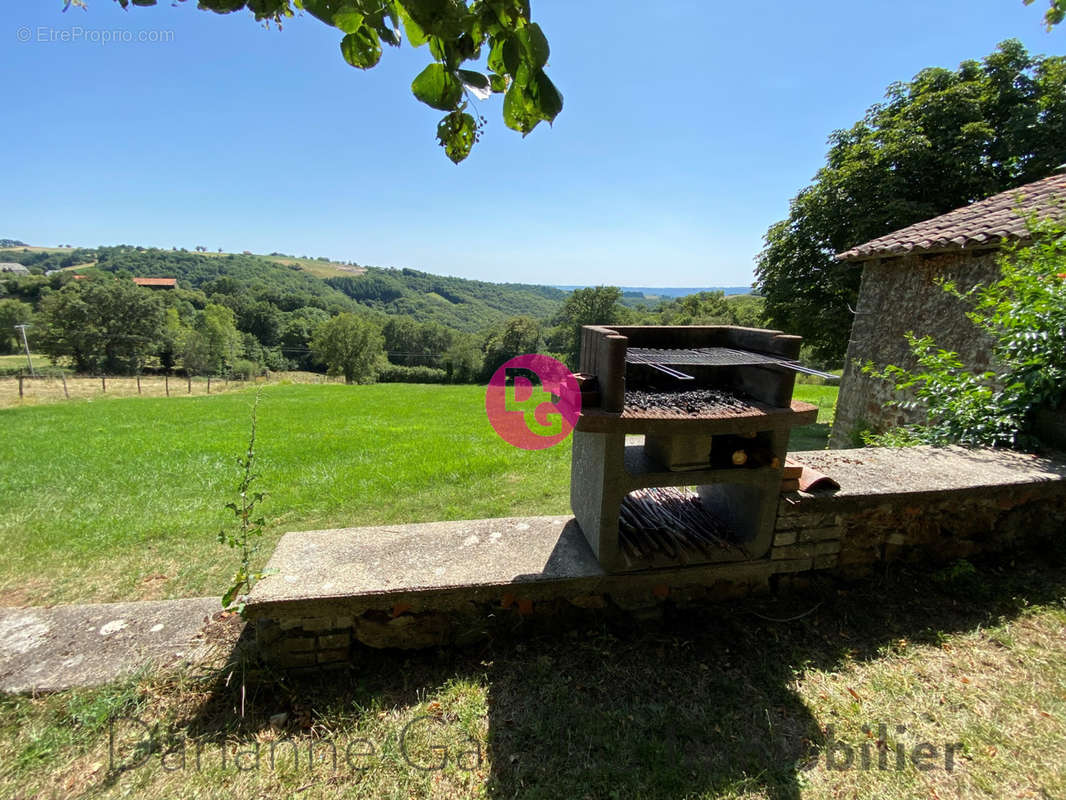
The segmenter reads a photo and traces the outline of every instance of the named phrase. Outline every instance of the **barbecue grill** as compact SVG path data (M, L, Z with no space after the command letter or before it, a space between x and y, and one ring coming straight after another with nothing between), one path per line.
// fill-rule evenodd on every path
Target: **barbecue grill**
M817 407L791 400L797 372L822 374L798 363L801 338L776 331L724 326L587 326L582 329L579 379L582 389L582 409L574 431L570 506L586 538L606 571L614 572L763 558L770 548L790 428L816 421ZM641 434L644 442L627 444L626 436Z

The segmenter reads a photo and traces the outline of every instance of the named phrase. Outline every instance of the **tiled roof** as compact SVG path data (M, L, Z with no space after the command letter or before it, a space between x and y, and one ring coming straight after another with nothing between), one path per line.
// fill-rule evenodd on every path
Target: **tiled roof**
M139 286L172 287L176 287L176 278L146 278L134 277L133 282Z
M1052 217L1066 220L1066 174L1061 172L1047 178L1001 193L937 217L904 228L860 245L837 255L838 260L858 261L879 257L914 253L989 247L1005 239L1027 238L1028 234L1024 216L1036 212L1041 218Z

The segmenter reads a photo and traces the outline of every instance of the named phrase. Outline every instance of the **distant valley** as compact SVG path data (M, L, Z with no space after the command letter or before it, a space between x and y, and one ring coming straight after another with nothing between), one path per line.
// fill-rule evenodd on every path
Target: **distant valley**
M678 298L706 292L722 292L725 296L752 294L753 288L749 286L738 286L726 287L722 286L708 287L637 287L621 286L620 288L625 297L633 297L642 296L646 299L652 300L662 298ZM567 291L583 288L588 288L589 285L556 285L555 288Z

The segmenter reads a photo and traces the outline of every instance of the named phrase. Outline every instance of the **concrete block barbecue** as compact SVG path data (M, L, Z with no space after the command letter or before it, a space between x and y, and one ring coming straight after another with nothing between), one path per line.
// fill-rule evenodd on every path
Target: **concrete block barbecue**
M802 339L776 331L723 326L584 326L580 361L584 404L573 435L571 506L581 530L603 568L610 573L685 565L769 558L790 428L815 422L817 407L791 400L797 371L812 372L797 362ZM626 444L626 434L644 434L644 444Z

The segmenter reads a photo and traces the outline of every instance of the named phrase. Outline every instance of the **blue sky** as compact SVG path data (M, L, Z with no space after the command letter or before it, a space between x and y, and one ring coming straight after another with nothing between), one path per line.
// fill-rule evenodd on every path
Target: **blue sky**
M532 0L533 14L553 45L549 73L565 95L565 107L552 129L544 124L524 140L501 123L499 96L479 104L489 124L482 141L463 165L452 165L434 141L438 113L411 97L409 82L430 59L425 49L388 49L378 67L366 73L346 66L339 53L340 33L307 16L294 18L280 32L257 25L247 11L222 17L196 9L194 2L124 10L110 0L89 0L89 10L60 13L62 0L5 0L0 8L0 55L6 112L0 135L5 190L0 195L0 235L43 245L134 244L293 253L497 281L670 286L746 285L767 226L786 215L789 200L823 164L829 132L853 124L893 81L907 79L924 67L983 57L1008 36L1021 39L1033 53L1063 54L1066 30L1043 31L1043 1L1026 8L1020 0L932 0L730 3ZM100 42L107 31L151 32L147 42Z

